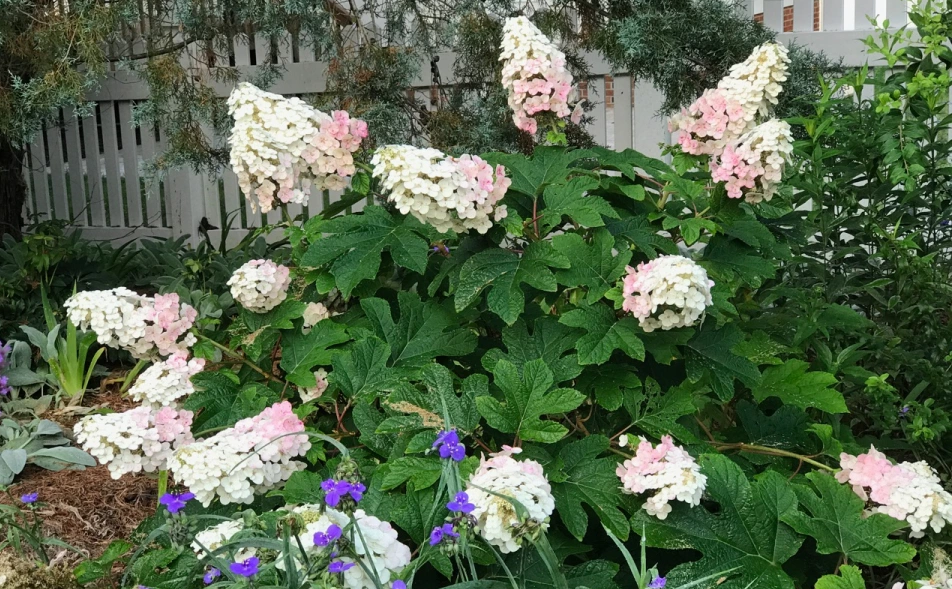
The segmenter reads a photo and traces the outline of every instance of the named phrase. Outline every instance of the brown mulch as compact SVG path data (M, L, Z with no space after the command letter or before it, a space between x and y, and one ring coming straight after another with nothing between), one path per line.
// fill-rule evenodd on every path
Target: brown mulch
M113 540L127 538L142 521L155 513L157 500L155 480L144 475L126 476L114 481L106 467L99 466L81 471L66 470L54 472L30 466L26 469L10 492L14 499L25 493L38 492L41 505L39 512L43 520L45 535L60 539L94 558L100 555ZM10 502L11 498L3 495L0 501Z
M82 551L92 558L98 557L113 540L126 539L144 519L155 513L157 500L157 479L144 474L127 475L117 480L112 479L107 468L102 465L80 471L68 470L52 472L29 464L10 489L9 495L0 494L0 503L19 503L18 498L23 494L37 492L42 506L39 511L44 523L45 535L59 539ZM83 405L94 408L107 407L115 411L124 411L138 405L127 396L120 394L116 384L87 392ZM42 416L58 422L69 436L72 426L82 415L61 413L54 410ZM52 548L51 553L59 551Z

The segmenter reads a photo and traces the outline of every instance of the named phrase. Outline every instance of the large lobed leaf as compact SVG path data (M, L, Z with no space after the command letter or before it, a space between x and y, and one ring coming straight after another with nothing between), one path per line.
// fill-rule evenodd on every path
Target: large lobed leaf
M708 478L706 494L720 505L719 512L712 513L702 506L692 508L682 504L677 504L665 520L660 520L640 510L632 519L632 529L639 531L644 526L649 546L673 549L691 548L703 554L702 559L678 565L667 574L668 583L675 586L737 568L722 584L716 584L717 578L697 589L716 587L720 589L793 589L794 583L781 566L798 551L803 540L782 521L797 510L797 498L784 477L775 472L767 472L751 483L741 469L727 457L719 455L703 455L700 460L702 471Z
M490 426L502 432L517 434L522 440L549 443L557 442L568 433L568 429L557 421L543 420L543 416L564 413L577 408L585 399L584 395L572 389L564 388L552 388L553 374L543 360L534 360L526 363L521 371L508 360L499 360L494 370L495 385L502 391L504 399L500 400L488 395L476 397L477 408Z

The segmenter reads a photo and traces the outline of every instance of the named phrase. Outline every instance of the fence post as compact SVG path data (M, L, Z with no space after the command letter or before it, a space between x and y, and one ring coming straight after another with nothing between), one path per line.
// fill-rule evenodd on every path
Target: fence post
M167 177L168 195L171 215L170 219L171 231L174 239L184 235L190 235L189 241L193 246L198 244L198 226L202 218L206 216L205 207L204 180L202 176L189 167L183 167L170 171Z

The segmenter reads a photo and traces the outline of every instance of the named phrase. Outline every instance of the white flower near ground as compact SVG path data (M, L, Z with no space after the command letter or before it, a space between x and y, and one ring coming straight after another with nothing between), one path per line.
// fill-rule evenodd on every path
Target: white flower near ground
M550 485L540 464L532 460L518 460L512 457L521 449L504 447L503 451L491 455L489 459L482 457L480 467L469 479L466 490L470 501L475 507L471 515L476 521L477 532L489 543L503 553L511 553L520 549L524 535L535 531L544 532L548 527L548 519L555 507ZM527 511L525 519L519 516L516 506L507 497L519 502Z
M423 223L429 224L441 232L451 230L462 232L474 229L480 233L486 233L496 221L502 220L507 214L506 206L498 204L511 184L502 165L493 167L477 156L464 155L459 158L450 157L438 150L430 148L419 148L407 145L390 145L378 149L372 158L373 176L381 179L382 188L388 194L388 198L402 214L411 214Z
M310 442L304 433L304 424L293 412L290 402L284 401L267 408L257 416L241 420L233 427L179 449L169 458L168 467L178 482L188 488L205 507L217 496L223 504L252 502L256 493L262 493L278 486L289 478L294 472L304 469L306 464L292 459L305 455L310 448Z
M316 382L314 387L299 388L299 394L303 402L306 403L319 399L326 390L329 384L327 378L328 374L325 369L321 368L313 372Z
M206 550L213 552L222 547L237 534L244 530L244 523L240 520L231 520L222 522L197 533L191 547L199 559L205 558L208 554ZM234 562L241 562L255 555L257 551L254 547L240 549L235 555Z
M637 268L627 267L627 274L623 280L624 310L633 313L646 333L658 329L666 330L694 325L712 303L711 288L715 284L708 278L705 269L688 258L676 255L667 255L639 264Z
M684 502L693 507L698 505L706 485L707 477L700 473L699 466L692 456L682 448L674 445L670 436L664 436L656 448L642 436L634 457L623 462L616 470L625 492L632 494L641 494L651 491L657 492L648 498L643 506L647 512L661 520L665 519L672 509L670 502L676 500Z
M190 430L193 412L167 407L155 409L148 406L142 406L125 412L83 417L74 427L77 442L91 455L108 468L113 479L118 479L126 473L151 472L167 469L167 464L174 451L190 444L193 440Z
M325 305L319 302L310 302L306 307L303 313L303 325L305 329L312 327L321 321L330 317L332 315Z
M227 283L234 299L244 308L255 313L264 313L271 310L285 300L287 296L287 290L290 284L290 272L288 268L282 265L278 265L269 260L252 260L243 265L233 273Z
M398 534L391 524L357 509L353 515L354 529L350 516L340 511L313 503L294 507L290 510L304 519L305 527L298 539L308 555L319 555L329 550L330 546L315 546L314 537L317 532L326 533L332 525L338 526L363 565L351 567L343 573L344 586L348 589L375 589L377 585L364 569L375 571L381 585L387 587L411 561L411 549L398 540ZM355 562L351 554L342 554L338 559L344 562Z

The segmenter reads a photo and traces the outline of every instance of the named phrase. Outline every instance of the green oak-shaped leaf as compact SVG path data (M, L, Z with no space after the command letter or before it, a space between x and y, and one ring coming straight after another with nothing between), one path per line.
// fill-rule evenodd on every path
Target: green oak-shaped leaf
M412 217L395 217L383 208L376 206L368 206L360 213L307 223L308 232L326 234L310 246L301 259L302 266L315 268L328 265L337 285L344 297L349 297L354 289L362 280L375 278L380 266L383 251L388 251L396 264L422 274L426 267L429 250L428 239L433 232Z
M568 412L578 407L586 397L574 389L552 387L554 375L543 360L534 360L525 364L521 373L515 365L506 360L499 360L493 372L495 385L502 391L503 401L488 395L476 397L476 406L491 427L503 432L517 434L524 440L551 443L558 441L568 432L567 428L556 421L544 420L543 416Z
M280 363L281 368L287 373L287 379L298 386L307 387L313 387L316 383L313 373L314 368L318 366L329 366L336 350L329 350L330 347L345 342L350 339L344 326L330 321L322 321L317 324L306 334L298 330L292 330L283 334L282 341L282 355Z
M806 475L817 491L803 485L795 485L794 490L801 504L808 513L790 512L783 520L798 532L816 538L816 551L822 554L842 554L851 562L874 566L885 566L909 562L916 554L915 547L901 540L890 539L889 535L905 527L905 523L887 515L875 513L867 517L864 513L864 501L855 494L850 487L839 483L832 475L813 471Z
M560 284L570 287L585 286L588 291L586 298L587 304L595 304L612 287L625 272L625 268L631 258L631 251L619 247L618 255L612 255L616 247L615 238L605 229L595 230L591 244L585 242L581 235L574 233L559 235L553 238L553 247L571 261L571 268L556 271L556 278Z
M388 408L404 415L389 418L378 426L378 431L386 430L390 433L418 429L456 429L464 433L471 433L479 426L479 414L476 407L476 397L488 395L488 378L482 374L473 374L462 381L459 394L455 392L453 375L447 368L435 363L424 367L422 378L427 390L423 392L412 386L400 386L383 402Z
M601 364L609 360L614 350L620 350L633 359L644 360L645 348L638 335L640 330L636 320L629 316L617 319L613 310L609 306L600 303L589 307L580 307L567 312L561 317L560 322L568 326L585 329L587 333L578 340L576 346L580 365Z
M632 518L632 530L639 531L644 525L648 546L675 549L691 548L703 554L702 559L678 565L666 575L668 583L674 587L731 569L738 568L719 586L715 579L694 589L783 589L794 589L794 583L781 566L799 550L803 540L782 521L797 509L797 499L786 479L776 472L768 471L753 482L749 481L741 469L725 455L702 455L700 461L702 472L708 477L706 495L721 505L717 513L712 513L702 506L690 507L677 501L665 520L660 520L641 510Z
M658 234L659 227L654 226L644 217L630 217L621 220L610 222L607 226L608 230L617 238L621 238L627 241L650 259L656 258L658 254L678 254L677 245L670 239Z
M391 355L390 346L376 337L368 337L357 342L344 352L335 355L332 361L333 370L328 377L329 381L338 385L343 393L350 398L365 397L371 400L383 392L393 390L407 375L407 371L388 367L387 362Z
M526 324L522 319L502 330L502 339L507 351L496 348L488 350L482 359L483 368L491 372L500 358L514 363L520 371L527 362L538 359L543 359L553 373L555 383L562 382L577 377L581 371L576 354L566 354L575 349L575 345L582 331L562 324L554 316L545 316L535 319L531 335Z
M562 254L555 250L549 242L541 241L529 244L521 255L505 249L494 249L483 251L469 258L462 266L455 299L456 311L461 311L475 301L484 290L488 289L487 301L489 309L501 317L508 325L512 325L522 314L525 306L525 295L522 289L523 283L542 291L553 292L557 291L557 282L551 268L570 268L570 261Z
M859 567L851 565L843 565L839 567L839 575L825 575L818 580L815 585L815 589L867 589Z
M428 363L437 356L460 356L472 352L476 345L476 335L471 331L459 328L453 329L459 324L452 310L431 301L423 302L416 293L401 291L398 295L399 320L394 321L390 303L380 298L366 298L361 300L360 304L370 321L377 336L387 342L391 349L391 365L403 367L416 366Z
M760 383L751 390L758 403L769 397L777 397L785 404L804 408L815 408L828 413L846 413L847 409L843 395L831 387L838 382L836 377L826 372L808 371L810 365L802 360L792 359L779 366L767 368L764 372Z
M522 155L496 153L484 155L485 159L494 165L501 164L507 168L507 175L512 181L509 191L516 192L529 196L541 196L542 192L549 184L562 182L570 172L578 171L571 165L576 162L592 155L592 151L586 150L542 146L535 149L532 156L528 158Z
M552 483L552 490L558 512L568 531L579 540L583 539L589 527L589 516L582 504L588 505L604 525L620 538L627 539L629 532L629 524L618 506L623 499L618 477L615 472L619 462L613 458L597 458L611 446L607 437L600 435L592 435L567 445L561 451L559 455L562 471L559 481Z
M604 217L618 219L618 214L610 204L601 197L586 193L596 188L600 185L599 179L588 176L577 176L563 184L552 184L546 187L544 193L545 208L542 212L540 220L541 233L546 234L554 228L563 225L563 217L568 217L578 224L584 227L601 227L605 225Z
M709 374L711 387L720 399L726 402L734 397L734 380L739 380L751 388L760 381L761 376L757 366L748 359L733 353L733 348L743 340L743 333L732 323L715 330L708 329L697 333L687 344L687 362L686 366L688 378L693 382L699 381L705 373Z
M652 437L659 438L665 435L670 435L683 442L697 442L697 437L677 421L683 417L696 413L695 398L697 394L689 382L662 392L658 382L651 378L645 380L644 387L628 391L624 400L624 407L631 417L633 425Z

